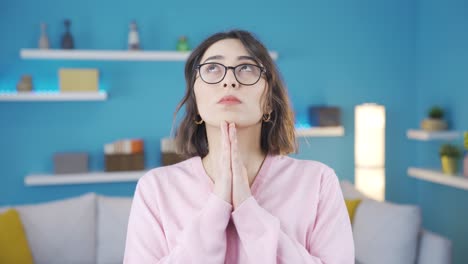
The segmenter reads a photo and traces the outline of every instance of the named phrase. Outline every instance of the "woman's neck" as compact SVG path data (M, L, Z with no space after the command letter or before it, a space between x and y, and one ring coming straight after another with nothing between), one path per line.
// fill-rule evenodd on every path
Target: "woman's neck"
M261 150L260 141L261 123L257 124L257 125L244 128L236 126L237 132L237 137L239 156L247 170L247 174L251 185L260 168L265 158L265 153ZM215 180L216 175L214 175L214 167L219 161L222 152L222 148L220 136L221 130L217 127L212 127L208 125L206 126L209 149L209 153L203 159L203 164L208 174L212 180Z

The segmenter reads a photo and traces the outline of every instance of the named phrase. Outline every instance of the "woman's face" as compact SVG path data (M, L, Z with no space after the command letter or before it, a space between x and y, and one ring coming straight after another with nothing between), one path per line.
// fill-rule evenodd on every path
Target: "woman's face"
M266 88L266 81L258 68L244 64L258 65L249 54L239 40L235 39L224 39L213 44L207 49L202 58L200 64L211 63L218 63L205 65L199 69L194 85L194 90L197 107L200 115L207 125L218 127L221 121L233 122L239 127L246 127L260 124L263 113L263 107L262 96ZM235 70L239 81L235 77L233 69L228 69L223 80L217 83L211 84L205 82L215 82L222 78L225 68L218 64L235 67L239 65L244 65L239 67ZM246 85L241 83L250 83L256 80L255 76L261 76L257 83L250 85Z

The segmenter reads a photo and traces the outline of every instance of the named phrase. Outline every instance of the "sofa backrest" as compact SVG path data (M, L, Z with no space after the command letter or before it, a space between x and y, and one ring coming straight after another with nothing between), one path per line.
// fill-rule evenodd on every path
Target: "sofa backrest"
M97 200L97 235L96 239L97 243L97 255L96 264L113 264L122 263L124 255L128 221L129 217L132 200L130 197L116 197L102 196L98 195Z
M89 193L84 195L72 198L50 202L31 205L24 205L14 207L19 213L27 238L35 264L74 263L80 260L80 263L94 263L96 258L96 242L95 238L96 228L96 194Z
M360 192L349 182L341 180L340 185L345 199L361 199L362 201L356 209L352 226L355 245L356 260L362 263L368 263L391 264L395 263L404 264L414 264L417 258L419 242L419 233L421 229L421 213L419 207L412 205L395 204L387 202L380 202L370 199Z

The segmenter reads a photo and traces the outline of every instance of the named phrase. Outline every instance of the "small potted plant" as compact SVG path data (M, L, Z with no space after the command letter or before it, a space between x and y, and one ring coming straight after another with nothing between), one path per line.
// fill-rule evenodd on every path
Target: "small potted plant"
M441 158L442 168L442 172L445 174L455 175L458 172L457 163L461 156L461 152L455 145L447 144L443 144L440 149L439 153Z
M444 111L441 107L437 106L434 106L429 110L428 117L421 122L421 127L423 130L430 131L437 131L446 130L447 128L447 122L443 119L444 115Z

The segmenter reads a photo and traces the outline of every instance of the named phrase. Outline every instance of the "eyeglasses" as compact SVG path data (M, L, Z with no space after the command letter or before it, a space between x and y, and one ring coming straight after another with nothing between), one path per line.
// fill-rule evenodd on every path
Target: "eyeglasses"
M251 64L241 64L234 67L230 66L226 66L222 64L218 63L205 63L197 66L201 79L206 83L211 84L215 84L221 82L225 78L228 69L232 69L235 77L238 82L243 85L254 85L260 80L262 73L266 72L264 68L257 65Z

